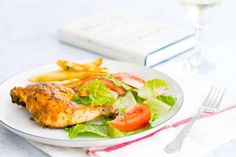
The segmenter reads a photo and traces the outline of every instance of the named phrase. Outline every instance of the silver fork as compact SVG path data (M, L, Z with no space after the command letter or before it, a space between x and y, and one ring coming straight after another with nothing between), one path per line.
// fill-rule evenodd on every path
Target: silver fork
M197 113L191 120L180 132L175 139L171 142L165 147L165 151L168 153L174 153L180 150L183 142L185 138L188 134L195 121L197 120L201 113L206 112L215 112L217 111L220 104L224 95L226 88L212 87L209 92L203 103L199 109Z

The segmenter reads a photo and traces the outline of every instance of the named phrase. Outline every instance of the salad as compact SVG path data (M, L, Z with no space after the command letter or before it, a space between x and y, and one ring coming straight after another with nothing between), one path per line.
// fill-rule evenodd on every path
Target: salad
M156 126L156 121L164 114L171 110L176 101L176 98L168 94L168 85L164 80L157 78L149 80L146 80L134 74L126 73L113 73L111 74L95 76L90 76L82 80L80 84L74 89L73 101L78 104L82 105L93 106L101 106L107 104L114 104L117 110L117 115L111 118L101 117L93 121L88 122L65 128L65 131L67 131L71 139L78 137L85 136L96 136L106 138L116 138L126 136L147 130Z

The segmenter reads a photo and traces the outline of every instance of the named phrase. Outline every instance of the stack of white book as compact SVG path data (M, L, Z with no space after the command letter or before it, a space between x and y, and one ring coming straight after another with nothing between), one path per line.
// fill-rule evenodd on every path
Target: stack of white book
M161 63L185 52L193 48L194 44L193 34L191 31L187 31L174 26L163 24L158 24L139 18L125 15L127 14L113 12L115 13L109 13L97 15L89 17L63 25L59 31L59 39L64 42L69 44L75 46L97 53L101 55L120 60L132 62L141 64L147 66L151 67Z

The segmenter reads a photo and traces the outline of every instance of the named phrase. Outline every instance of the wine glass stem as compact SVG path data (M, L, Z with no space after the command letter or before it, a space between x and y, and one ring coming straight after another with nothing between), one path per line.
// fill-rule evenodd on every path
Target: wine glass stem
M195 55L199 57L200 56L202 55L201 49L200 36L202 29L203 28L199 25L195 25L195 29L194 27L195 31Z

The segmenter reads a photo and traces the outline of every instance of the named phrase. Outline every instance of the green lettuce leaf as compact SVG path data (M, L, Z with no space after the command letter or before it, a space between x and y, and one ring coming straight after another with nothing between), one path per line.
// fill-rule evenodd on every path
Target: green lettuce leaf
M119 115L123 115L125 111L127 108L137 104L136 100L132 92L130 91L129 91L124 95L126 96L120 97L119 98L115 103L117 106L119 111Z
M77 104L79 101L79 95L78 95L75 93L73 93L73 97L72 101L76 102Z
M77 103L77 104L86 105L90 105L91 103L91 101L89 97L81 97L75 93L73 95L73 100L71 100Z
M142 103L146 100L145 99L140 97L139 95L138 97L138 92L134 90L132 90L132 92L134 96L137 103Z
M118 97L118 95L117 93L112 91L108 89L102 81L98 80L94 80L92 81L87 83L79 88L78 91L83 94L88 93L89 93L88 99L87 97L85 101L84 99L83 102L86 101L86 102L90 100L90 105L94 106L98 106L109 103L114 103Z
M89 124L78 124L72 127L64 129L69 132L69 137L72 139L76 137L81 136L87 133L91 133L98 136L104 137L108 137L107 127L103 125Z
M107 132L109 137L112 138L116 138L125 136L123 132L116 128L112 126L112 125L109 121L103 124L107 127Z
M152 79L154 80L150 80L146 82L145 82L144 86L140 89L138 91L138 96L139 96L145 99L149 97L156 97L160 95L160 90L162 89L167 90L168 88L168 86L164 80L158 79Z
M151 117L150 122L149 120L150 125L154 127L155 125L155 120L159 118L160 116L161 115L169 111L171 108L170 106L155 98L149 98L145 101L143 102L148 105L151 110Z
M149 125L144 128L138 130L132 131L126 131L128 132L121 131L118 129L112 126L113 125L109 122L106 123L107 129L107 131L110 138L116 138L120 137L127 136L141 132L147 130L151 128L151 126Z
M151 128L151 126L149 125L144 128L134 131L123 132L116 128L112 126L111 122L110 124L110 119L103 119L102 121L102 125L98 124L78 124L74 126L66 128L64 129L69 133L69 137L72 139L78 137L87 136L85 137L97 136L107 138L116 138L130 135L134 134L147 130Z
M172 107L175 103L177 99L173 97L170 95L160 95L156 97L158 98L157 99L165 103L166 104L167 104Z

